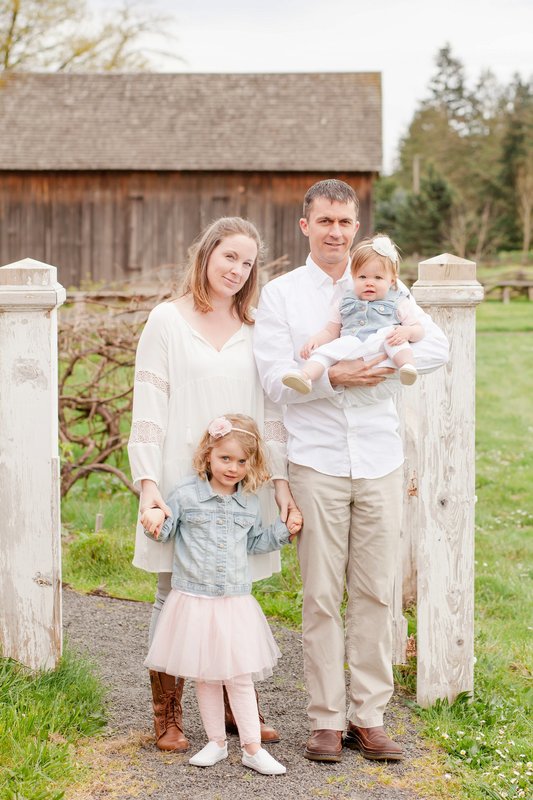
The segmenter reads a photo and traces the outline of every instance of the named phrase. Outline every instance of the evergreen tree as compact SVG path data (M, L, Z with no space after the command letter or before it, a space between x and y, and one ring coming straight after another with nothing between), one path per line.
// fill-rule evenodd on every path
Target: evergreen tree
M451 193L452 201L449 218L448 246L460 256L473 256L477 261L484 254L502 245L519 247L519 239L525 247L531 236L533 165L530 158L531 150L531 86L519 82L509 89L499 85L494 75L488 70L483 71L471 91L466 84L463 66L447 44L437 55L436 70L429 83L427 97L416 111L406 136L401 140L399 150L399 168L393 177L399 186L408 191L416 190L414 178L418 173L431 181L431 170L445 181ZM405 233L405 241L413 241L413 230ZM409 213L405 219L411 224Z
M428 106L442 111L445 115L451 128L462 134L468 134L468 125L471 114L471 105L465 84L464 67L461 61L453 57L450 44L446 44L438 53L436 60L437 69L429 83L430 98L427 102Z
M399 234L399 218L401 215L403 207L406 203L408 194L404 189L400 187L395 179L390 177L382 177L375 183L374 196L374 230L377 232L383 231L397 241Z
M398 228L397 239L398 244L404 252L430 257L442 253L447 249L449 242L449 231L451 223L452 205L452 193L448 182L431 166L421 180L420 191L416 193L412 192L408 194L403 205L399 206L397 224Z

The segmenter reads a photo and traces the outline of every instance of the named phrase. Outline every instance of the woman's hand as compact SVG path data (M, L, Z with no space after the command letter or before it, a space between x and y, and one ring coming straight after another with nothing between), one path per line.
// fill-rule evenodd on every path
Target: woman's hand
M165 512L160 508L148 508L141 514L140 519L143 528L157 539L165 519Z
M172 512L163 499L156 483L146 479L141 482L141 500L140 505L141 519L141 523L144 528L154 534L156 539L158 537L166 517L170 517ZM143 519L146 513L152 509L162 511L163 515L158 514L159 524L151 527L144 524Z
M153 480L144 479L141 483L140 512L142 514L147 510L151 508L158 508L162 510L166 516L171 516L171 511L167 504L164 501L157 485Z

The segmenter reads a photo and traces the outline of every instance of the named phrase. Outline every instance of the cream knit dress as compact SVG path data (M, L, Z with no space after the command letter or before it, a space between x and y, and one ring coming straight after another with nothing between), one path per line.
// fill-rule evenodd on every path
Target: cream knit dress
M181 478L192 473L192 455L199 440L211 420L226 413L242 413L251 416L263 432L265 419L265 401L256 370L252 350L253 326L244 324L218 351L186 322L175 303L169 301L156 306L150 314L139 341L136 358L132 426L128 446L128 452L134 483L140 488L141 479L150 479L156 482L164 499ZM172 572L173 542L162 544L148 539L138 521L133 565L150 572ZM284 431L281 414L269 405L266 437L271 455L271 467L275 477L283 477ZM257 581L281 569L279 552L249 556L250 578ZM277 513L271 488L266 486L260 494L264 525L272 522Z

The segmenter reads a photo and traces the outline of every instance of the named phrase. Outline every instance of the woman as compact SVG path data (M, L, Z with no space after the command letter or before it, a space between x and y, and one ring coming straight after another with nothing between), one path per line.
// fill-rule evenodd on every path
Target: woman
M141 489L140 512L153 506L168 511L163 499L175 483L190 472L193 451L209 421L226 413L244 413L255 419L270 446L276 499L283 519L293 502L286 478L284 459L284 430L280 415L269 406L265 425L265 404L252 353L252 303L257 291L259 258L263 247L257 229L249 221L237 217L219 219L208 227L191 250L189 269L181 297L156 306L151 313L139 341L136 360L132 424L128 450L134 483ZM183 732L181 706L183 679L152 671L151 678L156 744L159 749L186 752L189 743ZM137 526L134 566L159 574L150 628L151 642L162 606L171 589L172 543L162 545L147 538L139 522ZM279 553L250 556L249 563L252 580L262 579L280 570ZM261 499L264 522L270 522L276 512L271 495L264 492ZM262 741L279 741L279 734L261 720ZM227 730L236 731L228 705Z

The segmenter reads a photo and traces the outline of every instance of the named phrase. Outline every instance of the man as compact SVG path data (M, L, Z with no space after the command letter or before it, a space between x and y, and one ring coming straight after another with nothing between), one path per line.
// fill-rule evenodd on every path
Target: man
M339 286L351 287L349 250L359 227L357 198L352 188L338 180L324 180L311 187L306 194L300 228L309 241L310 254L305 265L269 282L262 291L255 325L254 350L262 385L272 401L286 405L284 419L288 435L289 478L293 495L304 517L304 529L297 545L304 590L302 618L305 679L309 696L308 713L311 731L304 754L309 760L340 761L346 717L344 661L350 670L350 699L345 746L359 749L366 758L400 760L402 748L385 734L382 716L393 691L391 613L392 590L398 550L403 494L403 452L393 398L400 382L391 378L394 371L379 364L385 357L365 363L359 360L339 362L314 383L312 393L303 396L281 385L281 377L300 363L299 353L310 334L327 324L330 303ZM448 356L447 340L438 327L420 310L425 337L413 346L418 370L427 371L446 363ZM340 610L346 583L348 597L344 632ZM352 407L344 414L342 403Z

